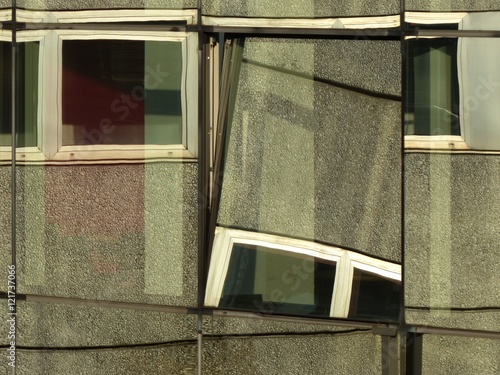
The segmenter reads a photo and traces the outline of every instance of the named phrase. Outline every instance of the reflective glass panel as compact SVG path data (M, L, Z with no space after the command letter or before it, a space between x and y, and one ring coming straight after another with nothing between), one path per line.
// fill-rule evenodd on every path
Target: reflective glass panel
M493 374L497 373L500 366L500 340L470 337L444 336L427 334L423 336L422 351L422 360L421 373L426 374L431 373L447 375L458 374Z
M364 320L375 319L383 317L396 321L399 317L400 305L400 282L382 277L379 275L354 268L351 299L349 311L349 318Z
M256 310L260 312L290 314L329 316L331 306L336 267L335 263L308 256L256 246L244 245L234 245L219 307L249 310Z
M314 40L264 39L246 39L237 79L238 83L234 103L230 109L227 152L218 221L220 225L311 240L317 240L344 248L359 250L393 261L400 261L400 148L401 130L400 64L399 43L387 41L351 40Z
M457 63L457 39L430 39L420 38L407 40L408 54L407 61L408 65L407 70L408 79L405 118L405 134L410 135L460 135L460 111Z
M408 323L455 328L500 331L500 297L498 290L500 279L498 268L500 263L499 238L500 217L499 213L500 180L498 155L446 153L412 153L405 156L406 184L406 204L405 291L406 319Z
M121 9L134 9L138 10L143 9L171 9L196 8L197 4L195 0L115 0L103 1L83 0L74 0L61 2L57 0L18 0L17 5L20 10L38 10L42 9L51 10L106 10L111 11Z
M16 72L18 76L22 78L16 88L16 94L18 98L17 127L17 147L30 147L37 146L38 82L39 58L39 42L27 42L17 44ZM12 45L8 42L0 42L0 52L1 56L0 67L1 72L0 81L1 86L0 99L1 132L0 135L0 146L11 146L12 94Z
M245 339L240 339L236 335L227 337L222 340L203 340L203 347L204 373L210 374L223 373L231 373L244 375L282 373L298 375L303 374L323 374L351 373L361 375L382 374L382 366L380 337L367 332L361 332L356 334L331 332L331 334L305 335L295 334L272 334L268 337L260 334L256 337L245 335Z
M101 30L91 34L80 30L19 31L18 40L38 39L40 41L23 43L26 56L29 43L33 46L32 70L19 68L19 97L35 99L38 91L38 112L22 108L27 99L17 104L25 113L23 121L29 117L38 119L37 147L18 148L16 171L18 288L21 293L75 298L192 306L196 304L197 290L197 187L196 140L187 141L185 112L188 108L193 117L195 126L189 134L196 136L197 112L197 91L187 104L186 87L197 85L196 68L196 57L191 54L198 44L185 33L170 33L159 40L139 32L129 41L124 33L107 33ZM21 67L28 66L26 58Z
M293 0L288 0L281 2L264 2L257 0L252 0L244 2L223 2L216 0L208 0L202 2L202 9L204 14L231 17L242 17L246 16L251 17L287 18L326 17L373 16L396 14L399 12L399 2L394 0L384 2L370 3L364 2L359 0L355 1L349 1L345 0L333 2L324 0L307 1Z
M406 10L434 12L453 12L476 11L481 11L500 10L500 7L498 3L494 1L484 0L469 1L465 0L406 0ZM438 18L439 14L437 14Z
M182 100L183 92L183 64L182 43L176 42L106 40L65 40L63 46L62 99L63 145L114 144L182 144L183 120Z

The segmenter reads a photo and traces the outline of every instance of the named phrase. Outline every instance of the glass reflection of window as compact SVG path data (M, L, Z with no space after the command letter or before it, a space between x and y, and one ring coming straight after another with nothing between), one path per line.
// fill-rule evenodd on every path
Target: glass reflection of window
M63 46L62 99L63 145L114 144L152 144L169 145L182 144L183 119L182 114L182 90L183 72L182 43L170 41L84 40L65 40Z
M259 246L243 245L234 245L228 271L219 307L252 310L267 313L277 313L307 315L329 316L336 268L336 264L332 262L327 262L321 259L301 254L294 254Z
M279 236L221 228L217 229L209 272L205 302L206 306L248 311L266 314L280 314L343 318L372 321L395 321L399 318L400 302L401 267L397 264L340 248Z
M33 147L37 145L38 70L39 48L39 42L27 42L18 44L17 67L17 77L19 77L17 88L17 105L20 109L18 112L17 127L17 147ZM12 90L12 45L8 42L0 42L0 53L1 57L0 62L0 82L1 86L0 93L0 127L1 131L0 136L0 146L11 146Z
M458 75L457 70L457 39L410 39L408 43L408 88L407 107L405 117L405 134L410 135L460 135Z
M375 319L378 317L385 317L391 320L397 320L399 315L400 301L400 281L382 277L377 274L354 268L350 305L349 310L349 318L356 319Z

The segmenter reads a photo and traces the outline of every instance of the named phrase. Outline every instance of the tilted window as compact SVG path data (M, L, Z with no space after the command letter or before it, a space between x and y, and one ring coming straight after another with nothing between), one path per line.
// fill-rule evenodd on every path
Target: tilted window
M215 240L209 273L205 305L227 309L251 311L266 314L305 315L310 316L346 318L360 320L395 321L399 318L401 270L400 265L371 257L348 250L295 239L265 234L222 228L218 228Z

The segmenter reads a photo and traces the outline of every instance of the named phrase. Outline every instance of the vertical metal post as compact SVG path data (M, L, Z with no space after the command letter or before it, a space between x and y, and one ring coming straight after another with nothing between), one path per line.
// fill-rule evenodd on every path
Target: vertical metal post
M382 343L381 348L382 370L382 375L399 375L399 362L400 356L398 335L397 332L398 332L396 328L384 327L377 327L372 330L373 335L380 335Z
M17 134L17 61L17 55L18 51L16 30L17 26L16 11L16 0L12 0L12 15L11 54L11 105L11 263L15 268L15 272L13 281L17 290L17 268L16 245L16 235L17 231L16 227L17 217L16 192L17 179L16 172L16 156ZM14 324L15 334L17 331L17 304L17 299L14 299ZM14 366L10 367L11 374L16 375L17 356L14 357ZM10 340L16 347L16 337Z
M406 287L405 280L406 271L405 264L405 222L406 224L405 215L405 151L405 121L406 91L407 87L406 82L406 57L406 50L405 39L407 26L406 25L405 13L406 5L405 0L400 0L400 31L401 29L400 40L401 68L401 122L400 135L401 139L400 146L400 165L401 181L400 185L401 193L400 202L401 208L400 213L401 217L400 221L401 249L401 267L402 275L400 293L400 316L399 320L400 336L400 374L405 375L406 353L407 349L406 344L406 337L407 333L405 329L406 325L405 308L405 291Z
M382 336L382 375L399 375L399 346L398 337L394 336Z
M406 358L406 365L405 367L406 375L422 375L422 363L423 355L422 357L423 347L423 335L419 333L407 333L406 348L407 353Z

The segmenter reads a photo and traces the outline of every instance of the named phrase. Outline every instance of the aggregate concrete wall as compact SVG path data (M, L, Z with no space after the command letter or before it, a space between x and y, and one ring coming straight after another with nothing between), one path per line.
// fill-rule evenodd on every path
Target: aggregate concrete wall
M456 0L452 1L448 0L406 0L406 9L409 10L432 11L438 12L457 11L477 11L496 10L500 10L500 6L498 2L486 0Z
M245 375L249 374L262 375L279 373L292 375L313 374L346 374L373 375L382 373L380 338L369 333L356 333L352 334L305 336L288 336L276 338L247 338L206 341L203 347L204 353L204 373L211 374Z
M474 375L478 374L491 375L500 373L500 340L496 340L467 337L454 337L448 336L426 335L423 341L423 362L422 375L433 374L452 375L456 374L467 375Z
M196 304L197 282L197 164L163 163L142 165L56 166L34 166L18 167L17 193L18 197L18 234L17 243L18 265L18 292L22 293L81 298L191 306Z
M395 261L400 261L401 162L400 153L400 75L399 44L391 42L363 41L289 41L264 39L246 41L233 121L230 130L219 218L219 224L322 241L362 251Z
M417 307L406 312L409 323L484 330L500 331L500 314L498 310L500 303L500 274L498 270L500 258L500 159L497 155L406 154L406 185L405 224L405 238L406 242L405 257L406 306ZM429 313L424 310L429 307L434 308ZM448 312L448 308L456 308L455 312Z
M278 2L272 2L260 0L251 0L243 2L238 2L226 0L208 0L202 2L202 9L203 13L208 15L245 17L290 17L294 18L301 17L331 17L354 16L380 15L397 14L399 11L399 1L393 0L383 2L369 3L365 1L345 1L347 0L333 2L325 0L306 1L290 0Z
M193 8L197 8L197 0L191 0L127 0L125 1L119 0L50 0L17 0L17 7L21 9L44 10L88 10L99 9L124 9L128 8L133 9L153 9L157 8L162 9L172 9Z

